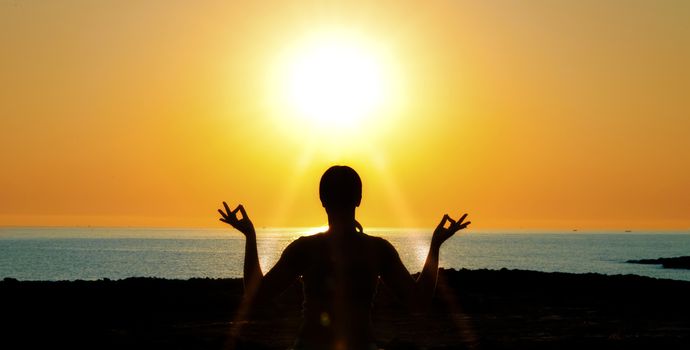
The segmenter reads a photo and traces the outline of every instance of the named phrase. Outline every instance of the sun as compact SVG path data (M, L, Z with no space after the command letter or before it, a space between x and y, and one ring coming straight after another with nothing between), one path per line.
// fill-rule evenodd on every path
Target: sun
M381 75L382 71L375 59L361 48L346 42L324 42L306 50L296 59L291 68L288 83L288 92L291 105L304 117L314 123L340 127L358 124L381 105L383 98L383 83Z
M340 131L363 127L382 110L387 98L387 82L385 68L373 49L367 48L363 42L340 37L322 37L317 40L311 40L297 50L288 61L285 74L284 95L287 103L296 117L300 118L299 124L305 124L318 131Z
M374 31L364 31L347 28L323 29L295 34L275 45L268 45L267 62L258 64L265 75L265 97L262 101L261 107L269 122L268 126L280 137L305 148L314 148L314 152L329 159L366 152L371 146L397 134L404 123L404 119L408 112L408 94L406 88L409 84L404 68L404 57L397 53L394 39Z

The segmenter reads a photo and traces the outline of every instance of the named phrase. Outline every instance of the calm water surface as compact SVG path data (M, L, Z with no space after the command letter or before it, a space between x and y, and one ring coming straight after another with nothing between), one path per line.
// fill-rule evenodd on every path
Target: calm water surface
M135 276L171 278L212 277L241 277L245 238L239 233L224 229L78 228L0 228L0 278L11 277L23 280L91 280L103 278L117 279ZM441 253L441 266L450 268L489 269L504 268L581 273L592 272L606 274L632 274L660 278L690 280L690 270L664 269L656 265L628 264L625 260L690 255L690 232L637 232L633 233L597 232L542 232L536 233L482 232L468 231L454 237L443 246ZM367 233L388 239L398 250L403 261L412 273L421 270L428 248L431 230L417 229L370 229ZM258 236L259 254L264 272L274 264L284 247L299 236L317 232L313 229L259 229Z

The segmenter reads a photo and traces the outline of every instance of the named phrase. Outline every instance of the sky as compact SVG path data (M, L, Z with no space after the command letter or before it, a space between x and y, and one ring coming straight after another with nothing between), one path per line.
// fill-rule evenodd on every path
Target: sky
M224 199L232 206L243 202L256 227L321 226L327 219L318 199L318 178L333 164L351 165L363 179L363 200L357 215L363 226L432 227L447 213L456 217L467 211L475 229L631 229L686 230L690 228L690 25L690 1L413 1L349 2L99 1L0 1L0 226L154 226L221 227L216 210ZM377 85L377 106L343 122L306 119L290 97L291 63L323 44L363 53L373 68L362 74L379 80L356 84L341 95L355 94ZM336 115L353 105L307 95L306 102L320 100L320 114ZM334 62L313 79L341 72L346 78L361 75L346 65L357 58Z

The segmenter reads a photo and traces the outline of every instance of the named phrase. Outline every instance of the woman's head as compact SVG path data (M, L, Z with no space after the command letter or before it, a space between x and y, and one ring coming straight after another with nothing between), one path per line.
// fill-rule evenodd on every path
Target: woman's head
M330 209L344 209L357 207L360 204L362 195L362 183L360 178L355 170L347 166L341 166L337 165L329 168L323 175L320 181L320 185L319 189L320 197L323 207Z

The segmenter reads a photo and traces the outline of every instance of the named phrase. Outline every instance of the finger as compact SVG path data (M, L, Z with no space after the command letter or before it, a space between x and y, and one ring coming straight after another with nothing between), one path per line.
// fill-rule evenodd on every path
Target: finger
M229 207L225 201L223 201L223 204L226 210L227 215L225 216L229 216L231 212L231 211Z
M222 218L219 218L220 221L224 222L229 224L229 223L226 219Z
M461 218L456 222L461 223L464 221L468 214L466 213L464 214L463 214Z
M467 216L467 214L464 214L463 216L458 219L458 221L456 221L456 225L454 229L457 230L462 229L463 227L463 222Z
M237 218L237 213L238 213L240 209L240 205L238 205L235 209L230 212L232 220L239 221L238 216Z
M243 219L248 219L248 216L243 206L243 205L240 204L238 207L238 208L240 211L243 217Z
M464 229L465 228L472 223L469 221L465 223L460 226L460 229Z
M442 218L439 224L438 223L438 227L444 228L442 227L444 227L446 222L449 218L449 217L446 213Z
M450 224L449 223L449 228L451 228L455 226L456 225L456 221L452 219L452 218L448 216L448 220Z
M218 211L223 218L227 218L227 215L220 209L218 209Z

